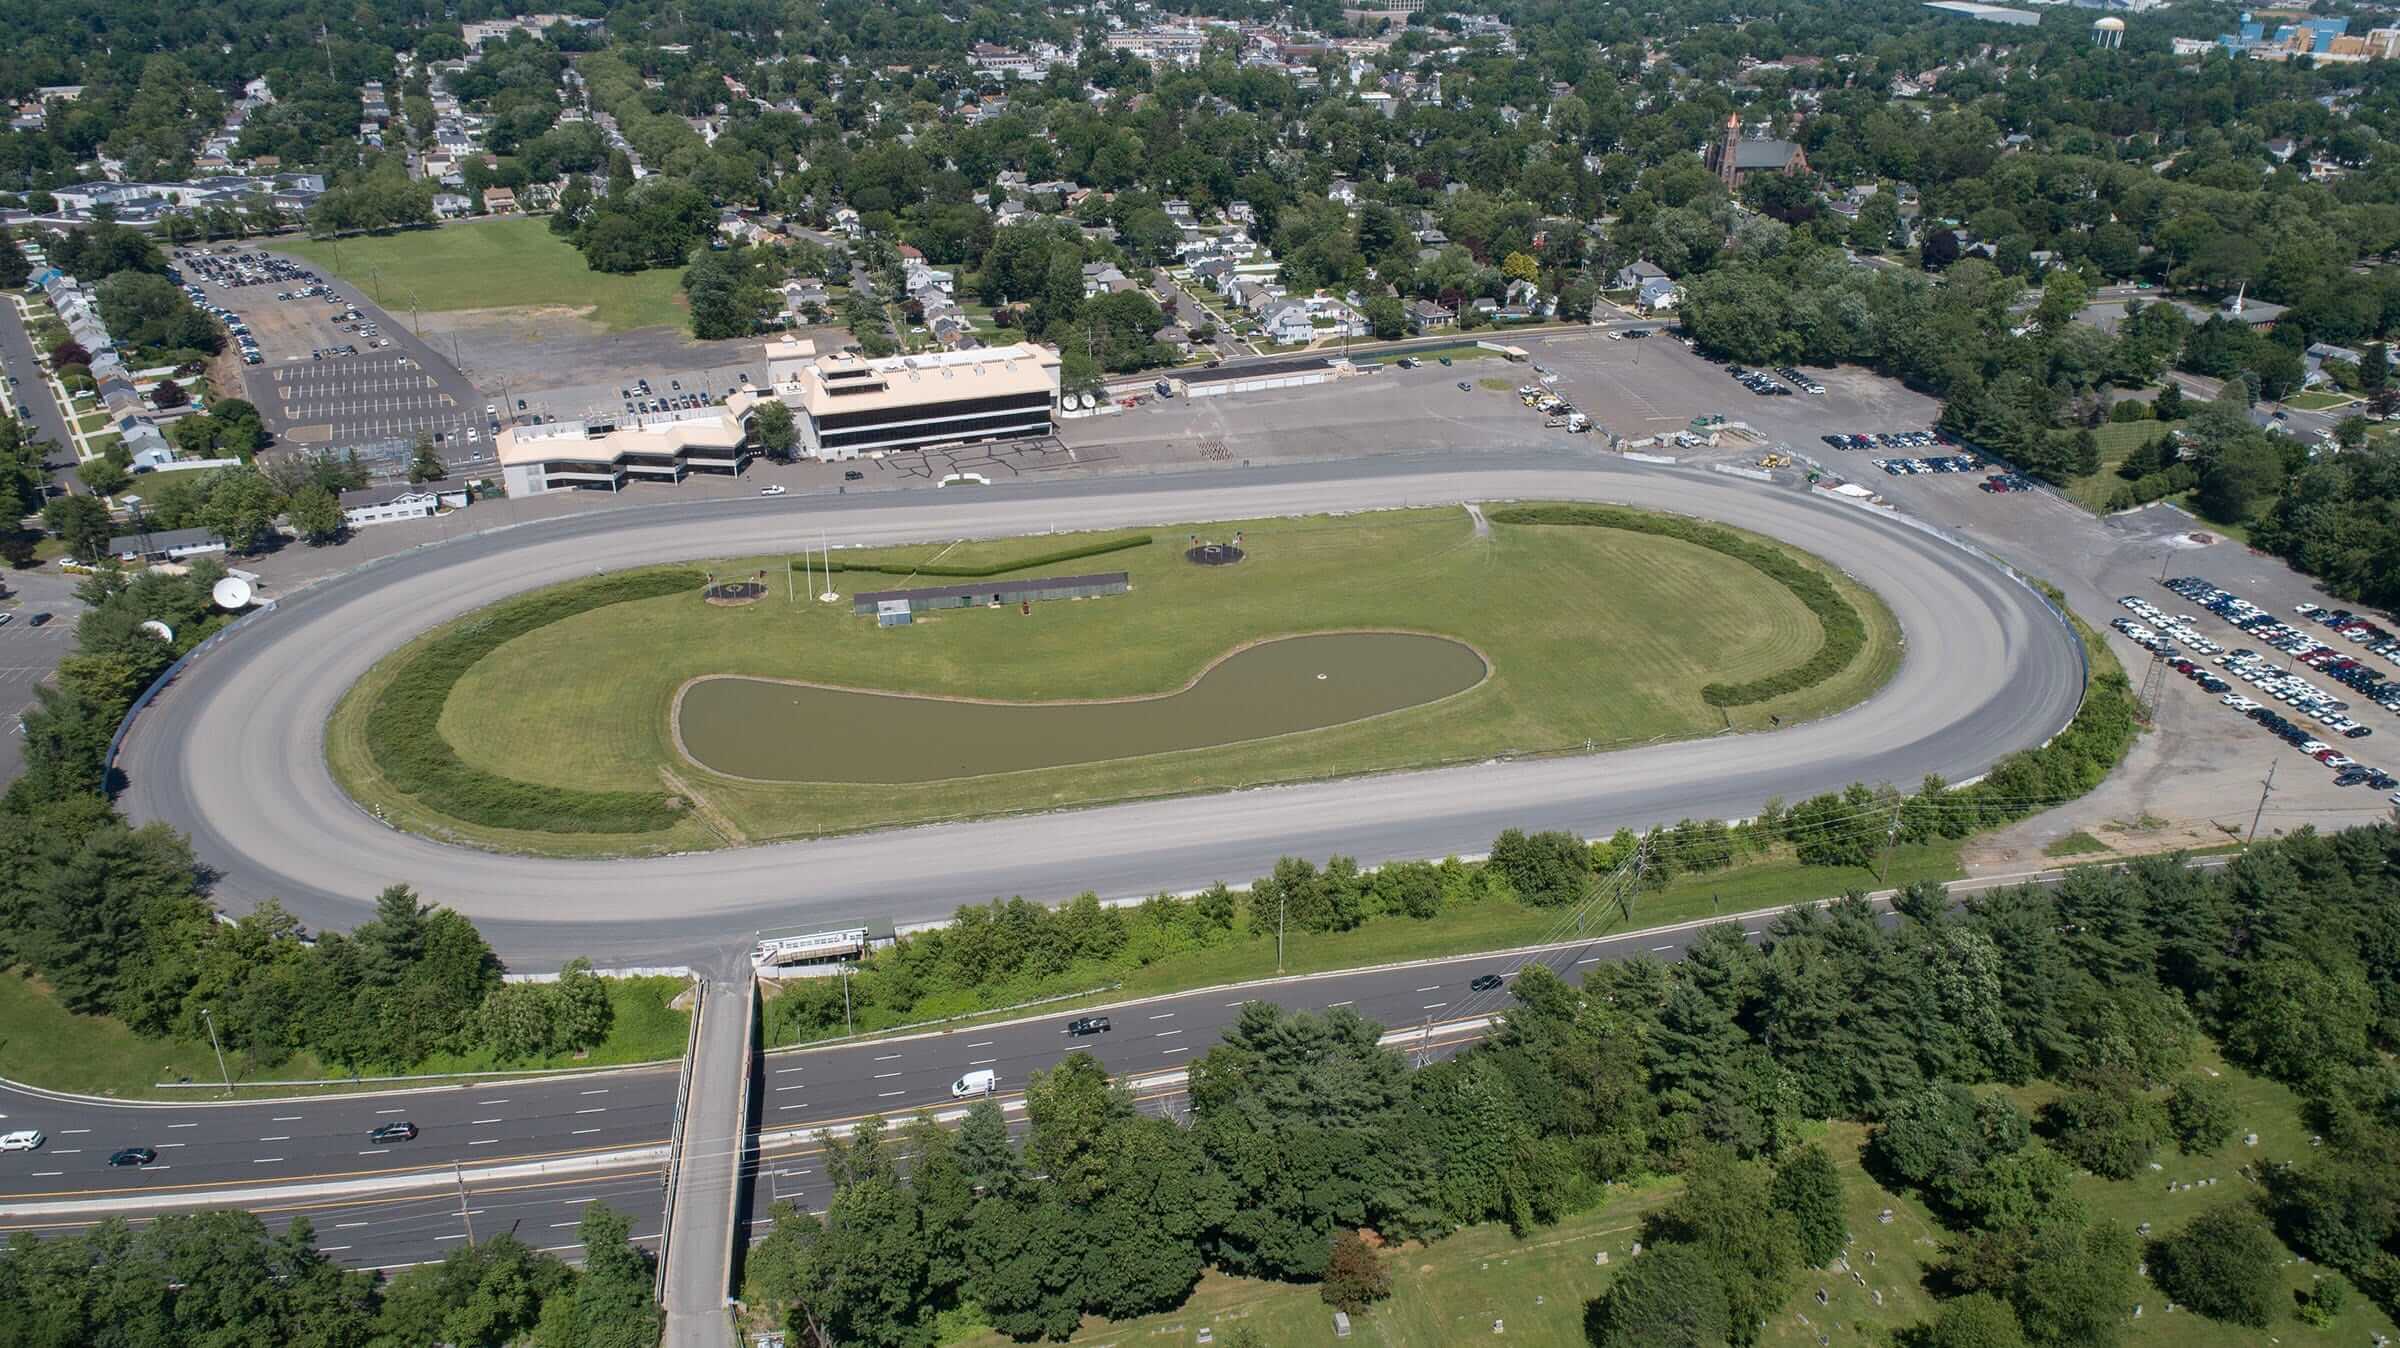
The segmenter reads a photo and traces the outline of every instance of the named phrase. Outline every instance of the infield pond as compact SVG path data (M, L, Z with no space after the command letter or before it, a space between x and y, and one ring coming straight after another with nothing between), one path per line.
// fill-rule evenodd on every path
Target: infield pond
M1451 697L1481 684L1490 671L1483 656L1463 642L1419 633L1350 632L1292 636L1246 645L1215 663L1184 689L1162 696L1073 702L1005 702L906 695L740 676L707 676L689 682L676 700L676 733L684 752L699 765L730 776L769 781L880 784L921 783L1221 746L1350 723Z

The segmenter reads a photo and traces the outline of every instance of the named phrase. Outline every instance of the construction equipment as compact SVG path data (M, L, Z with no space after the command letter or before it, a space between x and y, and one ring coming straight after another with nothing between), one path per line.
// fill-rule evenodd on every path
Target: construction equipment
M1758 462L1759 467L1769 469L1791 467L1794 461L1791 454L1770 452L1762 456Z

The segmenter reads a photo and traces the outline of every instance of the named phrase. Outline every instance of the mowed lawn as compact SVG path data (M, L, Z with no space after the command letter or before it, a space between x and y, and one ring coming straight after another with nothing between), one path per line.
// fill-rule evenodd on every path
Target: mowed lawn
M665 850L1351 774L1513 754L1574 752L1793 721L1851 705L1882 684L1898 661L1897 627L1878 600L1834 574L1869 622L1869 646L1852 668L1819 687L1726 714L1700 701L1704 682L1746 679L1798 663L1823 640L1817 620L1795 597L1745 564L1685 542L1607 529L1500 525L1480 539L1461 509L1162 527L1151 546L1044 568L1050 574L1127 569L1131 594L1015 609L940 610L903 629L880 629L842 604L785 603L782 558L725 563L718 574L767 569L773 597L746 608L715 608L682 596L624 604L570 618L511 642L468 671L445 708L442 731L466 760L493 773L602 789L658 788L670 769L709 806L674 829L638 838L522 836L432 817L380 787L358 726L375 674L335 714L328 753L345 785L415 828L492 846L576 854ZM1316 630L1397 628L1457 637L1484 652L1494 671L1481 686L1445 701L1321 731L1119 761L902 786L737 782L680 759L670 735L670 706L677 686L697 674L741 673L928 694L1040 701L1169 693L1242 642ZM847 554L959 565L1053 552L1075 540L1049 537ZM1224 539L1243 530L1250 559L1228 568L1195 567L1181 558L1188 533ZM905 576L838 573L842 593L907 586Z
M571 244L548 231L546 218L523 217L458 223L427 229L332 241L294 241L287 250L350 282L388 310L403 313L413 304L426 312L563 305L612 330L681 323L686 310L678 287L681 269L655 269L625 276L594 272Z

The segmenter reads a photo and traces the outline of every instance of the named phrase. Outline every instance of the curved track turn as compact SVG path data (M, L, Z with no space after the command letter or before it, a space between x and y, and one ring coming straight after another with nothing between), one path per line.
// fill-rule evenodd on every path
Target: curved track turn
M309 924L342 927L363 919L380 887L399 881L474 919L510 963L537 968L585 953L602 962L721 961L731 944L761 927L881 918L904 922L945 916L960 904L1013 894L1055 900L1090 888L1109 898L1250 879L1283 855L1350 854L1365 862L1481 851L1502 827L1569 827L1588 834L1685 818L1749 816L1770 795L1791 799L1860 780L1911 786L1930 772L1958 781L2058 731L2082 692L2076 641L2031 591L1961 551L1855 508L1719 477L1551 455L1484 455L1438 463L1397 459L1147 480L1102 479L950 492L775 500L659 500L480 534L372 563L297 592L189 668L141 714L119 757L129 815L187 831L228 906L275 896ZM1884 597L1901 624L1907 651L1892 682L1860 707L1794 728L1571 758L1502 762L639 860L583 861L503 856L448 846L382 826L340 791L323 760L323 726L342 695L377 659L419 632L517 592L611 568L785 549L818 538L855 545L1509 499L1597 499L1712 518L1778 538L1835 563Z

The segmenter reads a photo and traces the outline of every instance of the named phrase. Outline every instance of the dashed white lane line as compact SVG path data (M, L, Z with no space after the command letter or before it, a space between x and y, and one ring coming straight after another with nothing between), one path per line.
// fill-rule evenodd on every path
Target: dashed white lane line
M279 1135L275 1136L268 1136L257 1139L262 1142L267 1142L291 1140L289 1135Z
M1430 991L1439 990L1440 986L1439 984L1416 988L1416 991L1420 993Z
M1179 1036L1184 1032L1180 1029L1172 1029L1159 1032L1155 1037L1164 1037Z
M471 1126L479 1126L496 1124L505 1121L501 1118L497 1117L471 1120Z
M1189 1052L1188 1046L1170 1047L1163 1052L1166 1054L1171 1054Z
M803 1067L794 1066L775 1070L776 1075L788 1074L805 1070Z
M264 1158L254 1158L253 1164L263 1164L280 1163L284 1161L285 1157L266 1157Z
M602 1130L596 1128L588 1128L572 1130L571 1135L584 1135L596 1133Z
M897 1060L904 1055L895 1053L890 1055L879 1055L873 1060L879 1062Z
M968 1066L977 1066L990 1065L996 1063L997 1058L987 1058L978 1060L971 1060Z
M774 1088L778 1093L801 1090L806 1089L805 1085L794 1084L796 1085L781 1086Z
M599 1089L585 1090L578 1093L583 1096L590 1096L610 1093L609 1088L601 1088Z
M275 1122L301 1121L305 1116L273 1116L270 1121Z
M1172 1018L1177 1014L1171 1011L1151 1015L1148 1019L1155 1020Z
M1651 947L1652 952L1660 952L1673 950L1679 948L1673 943L1669 943Z
M196 1122L168 1124L169 1129L177 1129L194 1128L200 1125Z
M880 1073L874 1074L874 1079L879 1080L896 1078L904 1074L897 1072L891 1072L887 1073Z
M510 1102L509 1098L494 1099L478 1101L477 1104L481 1106L502 1105Z
M586 1115L606 1112L606 1107L590 1107L576 1110L577 1115Z
M1429 1011L1435 1009L1440 1009L1448 1004L1445 1002L1438 1002L1430 1004L1426 1004L1420 1008Z
M1335 1002L1328 1004L1328 1009L1339 1007L1352 1005L1354 1001L1347 999Z
M328 1253L346 1251L352 1248L350 1245L337 1245L333 1246L322 1246L318 1247L320 1253Z
M971 1049L992 1046L995 1041L977 1041L969 1043L965 1046Z

